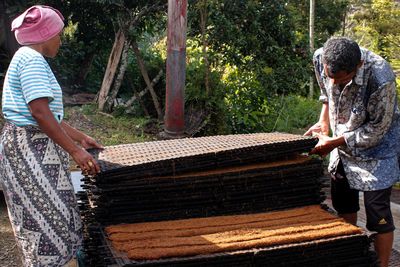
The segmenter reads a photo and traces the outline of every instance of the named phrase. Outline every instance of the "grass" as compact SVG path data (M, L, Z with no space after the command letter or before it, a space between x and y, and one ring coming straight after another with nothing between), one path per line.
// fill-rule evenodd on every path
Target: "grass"
M312 125L318 121L321 108L322 104L318 100L305 98L303 97L293 95L289 95L284 97L280 99L276 99L276 103L279 103L276 108L277 108L277 117L273 118L274 124L273 131L286 132L296 134L303 134Z
M149 122L149 119L143 118L137 118L129 116L110 116L110 115L98 112L95 105L85 105L81 107L65 107L65 120L74 127L82 131L92 137L105 146L149 141L157 139L154 134L145 133L146 126Z

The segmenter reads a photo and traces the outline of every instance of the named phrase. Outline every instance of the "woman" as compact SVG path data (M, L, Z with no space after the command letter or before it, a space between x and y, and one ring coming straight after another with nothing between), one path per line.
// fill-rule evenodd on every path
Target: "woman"
M37 5L28 9L12 22L12 29L19 44L23 45L15 54L11 62L5 78L2 99L2 111L6 120L1 139L0 178L7 204L10 219L18 246L22 252L24 266L76 266L75 257L82 240L82 226L69 170L69 153L81 169L92 175L100 171L98 164L85 148L102 148L99 144L90 137L68 125L63 119L62 91L44 56L51 58L55 57L61 44L60 35L64 26L63 17L59 11L50 7Z

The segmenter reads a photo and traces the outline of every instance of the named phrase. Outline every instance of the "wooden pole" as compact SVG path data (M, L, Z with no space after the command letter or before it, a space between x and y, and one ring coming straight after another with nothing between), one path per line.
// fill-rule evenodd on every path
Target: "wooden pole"
M172 138L178 138L182 136L184 132L184 96L186 72L186 41L187 19L187 0L168 0L168 26L167 49L166 84L166 99L164 123L164 136Z

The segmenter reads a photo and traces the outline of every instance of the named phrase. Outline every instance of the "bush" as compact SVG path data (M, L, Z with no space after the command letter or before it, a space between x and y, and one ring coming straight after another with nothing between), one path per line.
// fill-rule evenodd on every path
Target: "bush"
M271 130L273 131L286 132L300 134L304 133L308 128L318 120L321 108L321 104L319 101L305 98L300 96L290 95L279 99L275 99L276 107L275 105L275 110L278 111L274 124Z
M247 91L245 90L237 90L234 95L227 96L230 114L229 124L234 133L270 132L276 131L302 134L311 125L317 121L319 116L321 105L318 101L295 95L268 97L263 98L259 96L252 95L253 99L241 99L239 94Z

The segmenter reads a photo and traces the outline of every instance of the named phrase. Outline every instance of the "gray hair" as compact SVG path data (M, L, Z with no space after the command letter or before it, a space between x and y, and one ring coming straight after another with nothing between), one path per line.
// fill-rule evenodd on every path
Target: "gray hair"
M349 38L345 37L332 37L326 41L323 47L323 55L322 60L323 64L326 64L331 74L335 74L340 71L345 71L348 73L354 70L361 61L361 51L359 45L354 41Z

